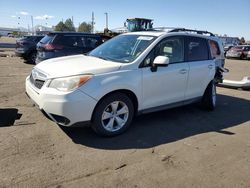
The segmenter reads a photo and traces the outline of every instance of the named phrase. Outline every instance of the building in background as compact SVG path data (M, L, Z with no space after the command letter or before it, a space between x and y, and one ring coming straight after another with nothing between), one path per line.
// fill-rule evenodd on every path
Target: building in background
M13 32L20 32L20 29L18 28L8 28L0 27L0 36L9 36L13 34Z
M240 43L240 39L237 37L233 37L223 36L219 36L220 40L221 39L223 46L230 45L238 45Z

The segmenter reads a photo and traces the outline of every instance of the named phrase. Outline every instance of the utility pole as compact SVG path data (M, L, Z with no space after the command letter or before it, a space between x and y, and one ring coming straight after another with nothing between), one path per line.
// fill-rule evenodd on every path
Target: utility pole
M108 13L107 12L103 13L106 15L106 29L108 29Z
M33 16L31 14L31 18L32 30L32 35L34 35L34 31L33 20Z
M94 23L95 25L94 18L94 12L92 12L92 16L91 27L91 32L94 33Z

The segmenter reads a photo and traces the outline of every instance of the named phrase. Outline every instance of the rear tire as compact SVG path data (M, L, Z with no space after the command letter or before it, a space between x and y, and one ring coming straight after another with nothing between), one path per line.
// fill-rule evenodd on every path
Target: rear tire
M120 92L109 95L101 100L97 106L93 114L92 121L92 128L98 135L105 136L113 136L118 135L126 131L130 125L134 115L134 106L130 98L126 95Z
M202 106L206 109L210 111L214 110L216 106L216 98L217 100L216 91L216 87L215 82L214 80L210 82L206 89L202 99Z

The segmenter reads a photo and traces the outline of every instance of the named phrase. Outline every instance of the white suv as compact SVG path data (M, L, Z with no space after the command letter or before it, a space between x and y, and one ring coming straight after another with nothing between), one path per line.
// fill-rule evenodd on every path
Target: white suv
M221 75L218 71L220 66L224 66L224 56L223 48L218 38L209 33L211 35L206 35L203 33L186 32L191 30L189 30L175 30L171 32L153 31L137 32L122 34L108 41L95 49L87 55L77 55L58 58L47 60L35 66L30 75L26 80L26 93L48 117L57 123L64 126L71 126L78 123L91 125L95 132L101 135L110 136L116 135L125 131L129 126L134 116L140 114L176 107L199 101L209 110L213 110L216 105L216 79L221 79Z

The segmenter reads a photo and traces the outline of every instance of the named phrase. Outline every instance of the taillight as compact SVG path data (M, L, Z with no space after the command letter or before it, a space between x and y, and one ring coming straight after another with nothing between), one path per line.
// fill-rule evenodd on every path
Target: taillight
M58 50L63 49L63 46L61 45L50 44L46 44L43 46L45 50Z

